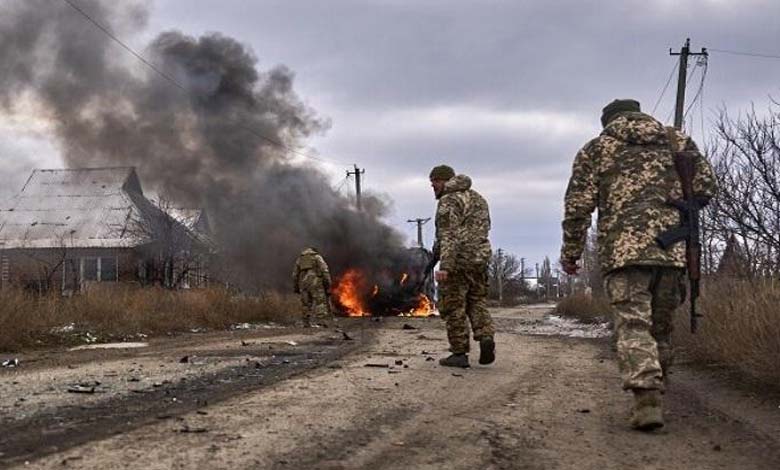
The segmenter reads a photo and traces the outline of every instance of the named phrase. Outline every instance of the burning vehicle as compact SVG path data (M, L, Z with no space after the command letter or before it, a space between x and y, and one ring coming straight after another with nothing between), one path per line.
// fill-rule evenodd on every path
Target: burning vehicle
M349 268L339 275L332 290L334 307L343 315L352 317L367 316L427 316L435 314L435 286L432 273L426 273L426 268L433 256L431 252L423 248L410 248L403 264L377 272L371 272L358 268Z

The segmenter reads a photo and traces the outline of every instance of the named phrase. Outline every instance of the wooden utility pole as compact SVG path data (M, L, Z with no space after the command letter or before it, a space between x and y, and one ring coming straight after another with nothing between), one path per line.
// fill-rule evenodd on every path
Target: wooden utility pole
M687 38L684 45L679 53L670 51L670 55L675 56L680 55L678 71L678 81L675 112L674 119L674 127L682 131L683 124L685 100L685 95L687 75L688 56L708 56L706 48L702 48L700 53L690 53L690 38Z
M526 285L525 274L525 258L521 257L520 259L521 269L520 267L520 272L521 286L523 290L524 293L527 287Z
M362 211L361 190L361 175L365 173L365 169L359 169L355 163L354 166L354 171L346 171L347 177L355 175L356 197L356 206L358 211Z
M411 223L415 223L417 226L417 242L418 246L422 248L424 247L423 238L422 226L431 220L430 216L429 218L424 218L408 219L407 222Z
M503 305L503 276L504 272L503 259L503 251L500 247L497 251L496 272L499 305Z

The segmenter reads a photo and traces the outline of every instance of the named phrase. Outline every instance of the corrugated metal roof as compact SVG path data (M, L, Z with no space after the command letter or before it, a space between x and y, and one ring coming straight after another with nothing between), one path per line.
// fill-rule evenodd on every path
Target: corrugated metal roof
M5 248L98 247L132 247L151 241L129 226L147 213L150 205L143 195L139 181L132 167L67 170L34 170L21 192L0 208L0 241Z
M195 230L202 217L204 211L202 209L180 208L173 208L167 211L171 216L191 230Z

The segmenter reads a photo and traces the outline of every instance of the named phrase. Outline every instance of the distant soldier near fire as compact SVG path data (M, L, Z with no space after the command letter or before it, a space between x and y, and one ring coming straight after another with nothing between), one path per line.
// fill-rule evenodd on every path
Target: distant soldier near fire
M693 176L687 180L698 205L703 205L713 196L716 188L712 168L689 137L674 128L668 128L649 115L641 112L636 100L616 100L604 107L601 121L604 128L600 135L586 144L577 154L565 198L561 262L565 273L576 275L593 211L598 207L598 240L600 261L606 290L615 314L618 359L624 389L633 391L634 399L630 421L632 428L648 431L663 426L661 395L673 356L671 340L673 312L684 302L686 255L684 244L674 243L664 249L658 239L679 228L681 221L680 211L669 202L682 200L683 193L678 167L684 156Z
M295 293L300 294L303 307L303 321L304 327L310 327L314 324L328 326L333 320L329 296L331 285L331 279L328 266L324 259L315 249L310 247L305 249L298 257L293 272L293 284Z
M482 196L471 188L471 179L464 175L456 175L450 166L443 165L432 168L430 179L438 205L435 219L436 229L436 241L434 247L434 258L440 260L440 269L436 274L436 279L439 283L439 309L446 325L451 355L439 361L441 365L453 367L469 367L468 353L470 349L469 322L475 339L480 345L479 364L491 364L495 359L494 327L486 306L488 283L487 273L491 250L488 234L491 226L488 204Z

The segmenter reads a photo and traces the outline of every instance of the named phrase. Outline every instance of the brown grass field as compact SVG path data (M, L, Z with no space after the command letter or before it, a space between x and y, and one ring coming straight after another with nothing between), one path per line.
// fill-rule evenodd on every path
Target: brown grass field
M290 324L300 317L300 305L297 297L272 293L257 297L240 296L221 288L187 291L174 291L156 288L115 286L109 289L97 289L69 298L54 295L40 296L13 289L0 291L0 351L17 351L25 348L78 341L78 334L88 332L101 340L128 338L142 334L151 336L192 330L196 328L225 329L235 324L268 321ZM55 333L55 329L74 324L73 332Z
M742 280L723 278L704 283L703 290L697 309L704 317L700 319L697 334L691 334L689 327L688 304L681 308L676 318L675 341L685 354L697 363L710 366L723 366L765 383L777 386L780 382L780 291L780 285L770 280Z
M776 386L780 381L780 290L780 284L767 280L739 280L731 278L709 279L704 282L697 310L705 316L700 319L698 332L691 335L687 303L678 310L675 320L674 342L679 358L692 361L695 365L710 367L720 367L762 383ZM604 321L609 319L607 299L593 298L585 294L579 293L562 299L556 307L556 313L578 319L583 322Z

